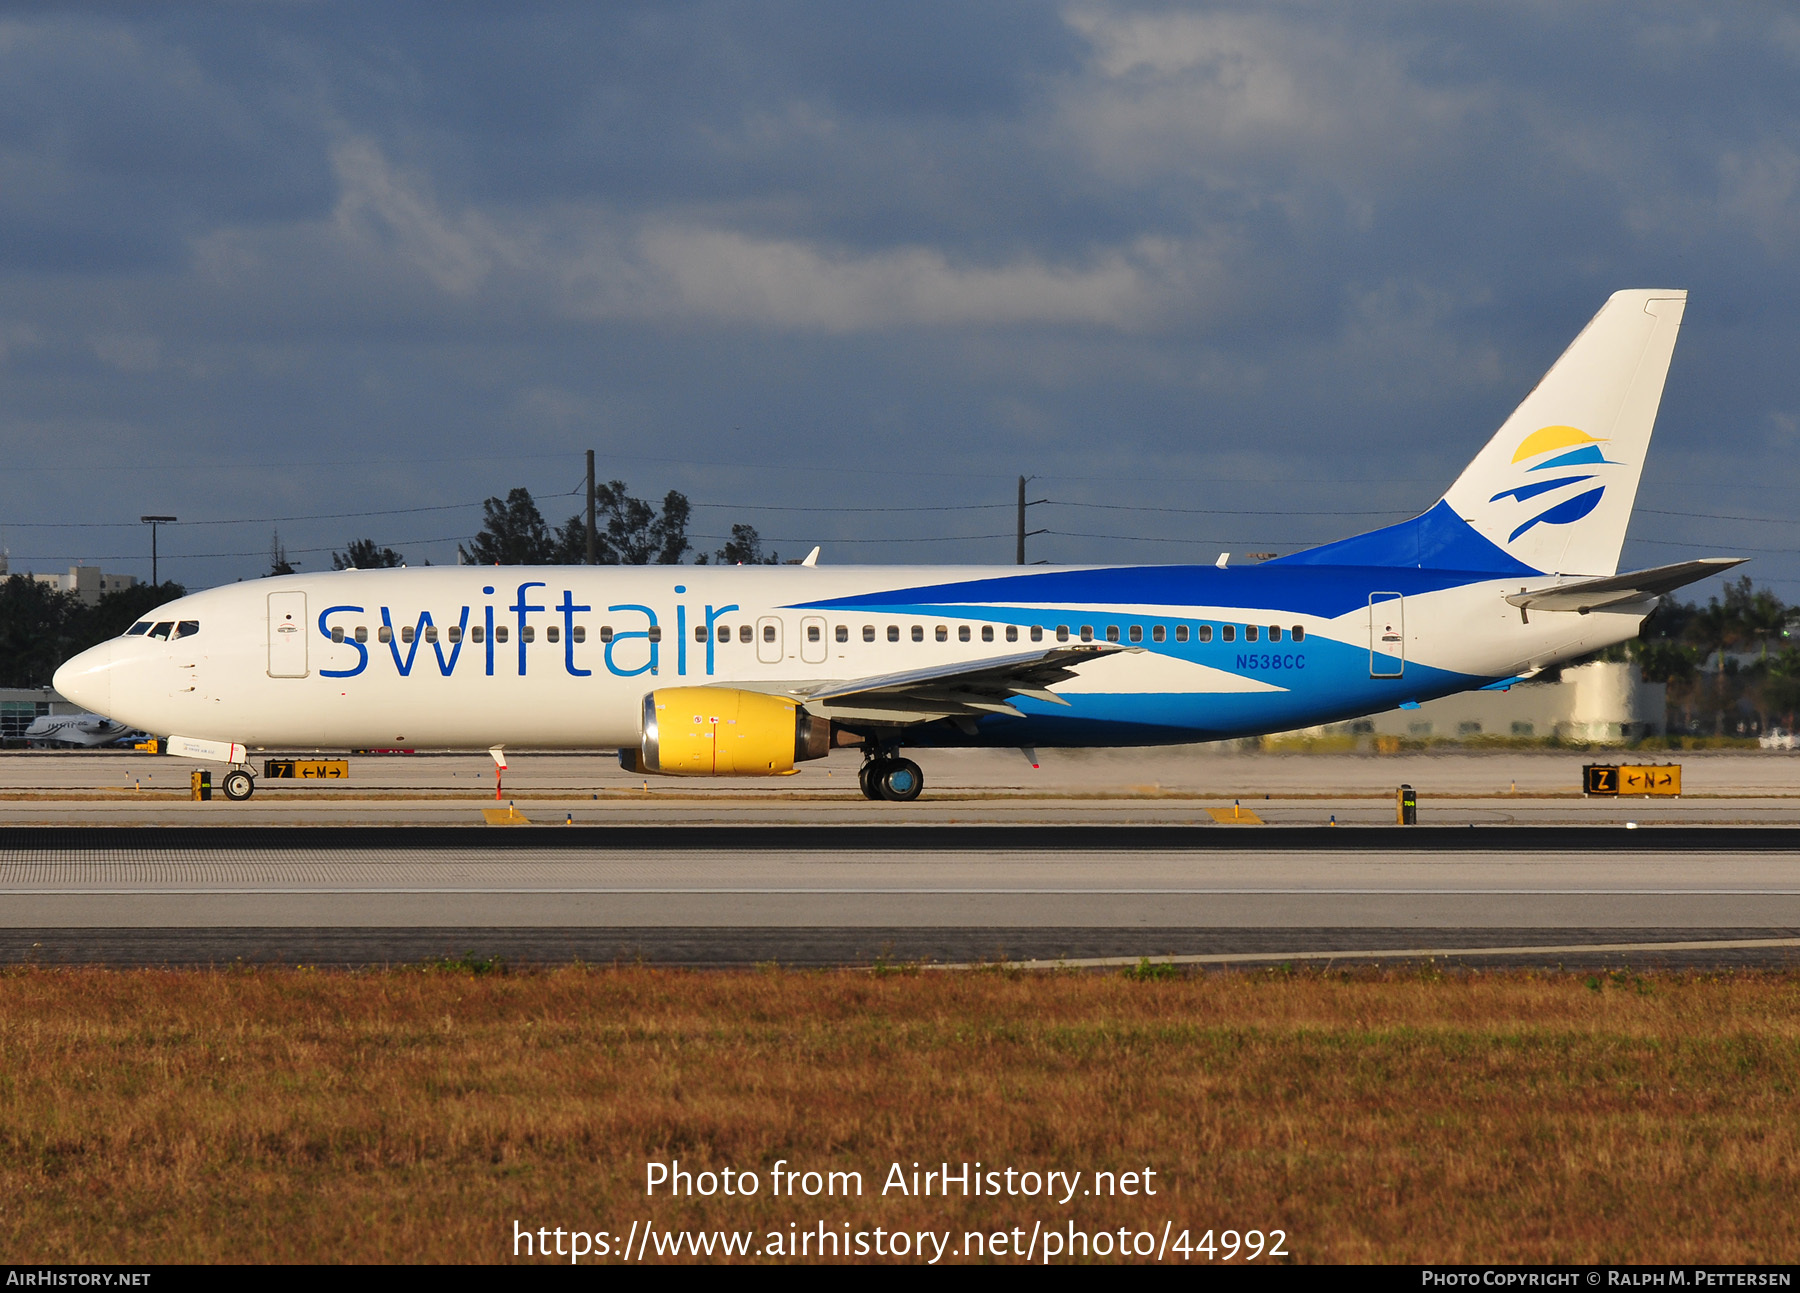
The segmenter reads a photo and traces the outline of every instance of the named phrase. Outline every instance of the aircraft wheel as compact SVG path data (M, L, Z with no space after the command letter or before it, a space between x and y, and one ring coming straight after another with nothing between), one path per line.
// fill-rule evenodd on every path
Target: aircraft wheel
M877 784L877 773L885 765L883 760L869 760L863 764L858 773L859 786L865 798L871 800L880 800L883 796Z
M895 802L910 802L918 797L923 787L922 771L916 763L906 759L893 759L886 762L874 778L882 798Z
M240 769L234 769L226 774L222 782L223 793L228 800L241 801L249 799L254 792L254 780L250 773Z

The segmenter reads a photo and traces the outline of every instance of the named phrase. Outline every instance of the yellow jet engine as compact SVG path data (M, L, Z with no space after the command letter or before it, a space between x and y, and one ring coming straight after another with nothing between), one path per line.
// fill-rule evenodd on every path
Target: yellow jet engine
M825 756L831 748L831 722L807 713L795 699L721 687L662 688L644 696L640 749L621 751L621 764L631 771L687 776L761 776L793 774L796 763Z

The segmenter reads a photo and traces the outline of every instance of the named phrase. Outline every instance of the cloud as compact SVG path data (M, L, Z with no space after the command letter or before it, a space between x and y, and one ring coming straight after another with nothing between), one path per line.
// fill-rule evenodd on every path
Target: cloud
M632 321L846 333L902 328L1072 326L1131 331L1149 328L1180 299L1222 281L1217 252L1150 236L1061 261L1019 254L997 264L932 246L854 247L801 237L773 237L657 213L623 215L599 206L447 211L422 170L394 166L373 139L339 141L332 154L341 192L328 219L287 225L220 229L200 241L197 254L206 275L269 298L295 298L270 277L336 283L343 292L388 291L396 274L414 278L414 309L437 310L433 295L470 305L502 302L511 314L535 312L577 321Z
M340 495L344 511L485 495L542 460L559 491L576 448L597 445L637 487L795 503L982 492L1024 473L1090 480L1094 500L1293 510L1353 490L1408 501L1457 469L1613 289L1645 283L1694 289L1646 488L1697 499L1766 483L1798 487L1786 371L1800 336L1798 21L1783 13L1699 6L1410 5L1373 0L1350 15L1311 6L1070 0L1066 5L861 11L788 0L750 9L715 3L446 10L429 23L378 0L366 6L23 10L0 20L0 432L30 456L83 463L82 508L133 518L154 463L171 464L159 510L216 516ZM21 519L55 498L16 468L0 479L0 512ZM1040 555L1103 560L1147 549L1046 537ZM846 536L910 523L873 512L836 521ZM264 471L265 446L326 467ZM292 547L345 539L281 527ZM196 579L248 573L224 560ZM373 453L392 465L347 473Z

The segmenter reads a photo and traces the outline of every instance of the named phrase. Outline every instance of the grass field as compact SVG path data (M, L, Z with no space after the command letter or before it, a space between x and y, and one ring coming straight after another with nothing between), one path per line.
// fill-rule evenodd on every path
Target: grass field
M1800 1251L1800 978L1788 975L1226 974L1198 977L1068 974L689 973L632 968L501 974L445 967L375 973L16 971L0 974L0 1237L7 1261L510 1260L513 1225L625 1230L633 1222L787 1232L789 1224L952 1230L1048 1226L1284 1230L1295 1261L1796 1261ZM1155 1199L882 1198L890 1163L1157 1171ZM765 1183L755 1198L645 1198L645 1161L677 1158L689 1168L752 1169ZM776 1159L801 1169L861 1171L866 1194L847 1200L771 1198L765 1181Z

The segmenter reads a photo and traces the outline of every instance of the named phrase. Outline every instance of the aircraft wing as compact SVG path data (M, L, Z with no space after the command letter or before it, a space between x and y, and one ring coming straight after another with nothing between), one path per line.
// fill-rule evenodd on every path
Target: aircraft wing
M1021 716L1011 699L1022 696L1061 705L1069 703L1048 688L1075 676L1075 666L1118 651L1139 649L1107 643L1080 643L978 661L956 663L804 688L794 692L810 712L840 720L910 724L945 718L971 719L988 714Z
M1614 606L1643 602L1741 564L1748 559L1730 558L1703 558L1668 566L1521 592L1506 596L1507 602L1526 611L1557 611L1585 613Z

